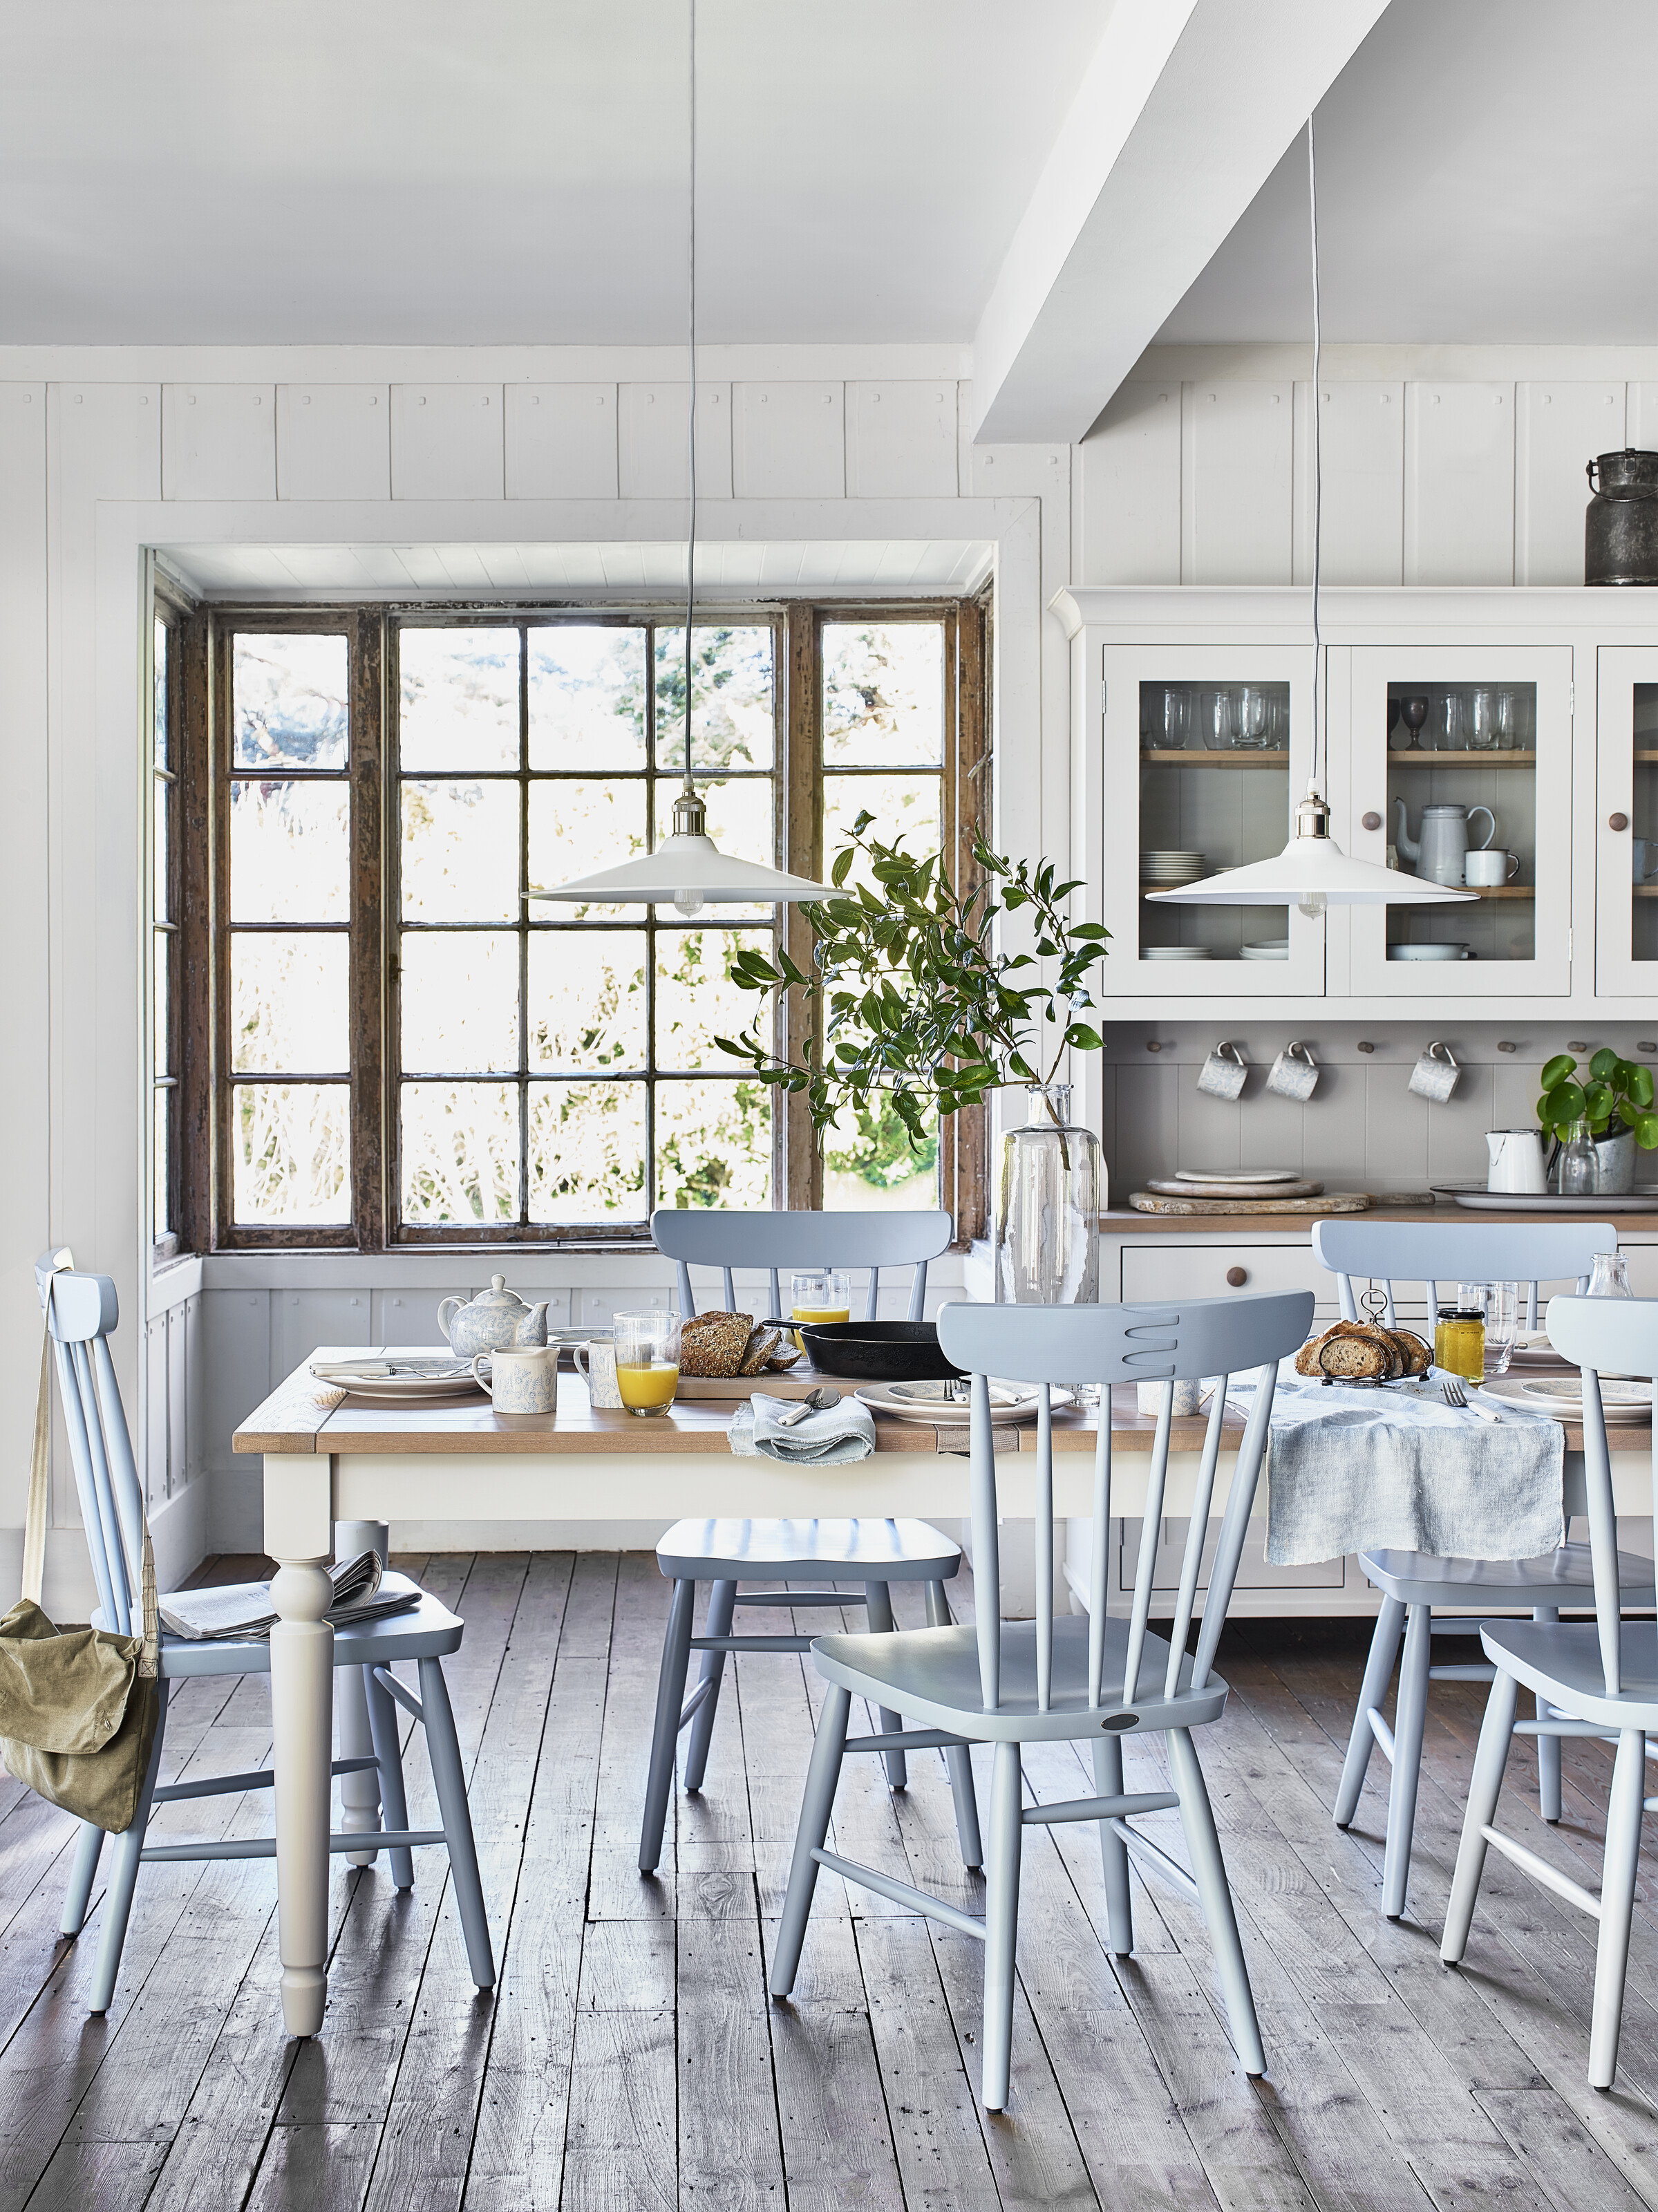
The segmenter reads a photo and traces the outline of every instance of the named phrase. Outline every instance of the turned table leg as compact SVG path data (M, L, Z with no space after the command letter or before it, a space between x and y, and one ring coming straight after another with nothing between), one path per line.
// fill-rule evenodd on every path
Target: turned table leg
M313 2037L321 2028L327 1994L326 1953L331 1766L333 1631L324 1618L332 1595L329 1576L331 1465L324 1455L267 1455L264 1461L265 1548L279 1563L271 1593L278 1618L270 1634L281 1992L285 2027L295 2037Z

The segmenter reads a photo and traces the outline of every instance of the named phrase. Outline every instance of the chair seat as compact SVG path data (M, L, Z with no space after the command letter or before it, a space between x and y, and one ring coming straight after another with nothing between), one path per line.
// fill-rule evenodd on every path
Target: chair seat
M1624 1687L1615 1698L1606 1693L1597 1624L1591 1622L1558 1624L1515 1621L1490 1625L1481 1633L1487 1657L1548 1702L1574 1717L1615 1729L1658 1729L1658 1623L1624 1622L1620 1627L1620 1674Z
M389 1666L396 1662L448 1656L460 1648L465 1624L434 1597L422 1593L419 1605L402 1613L335 1631L333 1658L335 1667L370 1664ZM186 1638L163 1629L161 1642L161 1674L165 1678L270 1672L270 1644L267 1638L216 1640ZM95 1615L93 1626L102 1625Z
M848 1581L948 1580L957 1575L961 1563L960 1547L924 1522L910 1519L842 1518L681 1520L670 1529L656 1547L661 1573L678 1580L778 1580L810 1573Z
M1193 1727L1218 1717L1227 1702L1227 1684L1214 1674L1200 1692L1189 1689L1191 1661L1182 1657L1179 1687L1171 1699L1162 1694L1170 1646L1154 1634L1146 1637L1139 1678L1144 1694L1130 1702L1122 1694L1129 1622L1108 1618L1101 1705L1090 1707L1086 1690L1090 1624L1086 1618L1066 1616L1054 1620L1050 1710L1037 1710L1035 1622L1003 1622L999 1710L983 1710L976 1632L971 1625L890 1632L842 1633L817 1638L810 1646L821 1673L829 1680L915 1722L984 1742L1090 1739L1110 1720L1113 1732Z
M1552 1553L1517 1561L1442 1558L1394 1549L1360 1553L1360 1565L1370 1581L1388 1595L1406 1603L1426 1603L1437 1607L1594 1607L1593 1575L1589 1545L1570 1542ZM1642 1607L1655 1604L1655 1562L1651 1559L1619 1553L1620 1593L1625 1607Z

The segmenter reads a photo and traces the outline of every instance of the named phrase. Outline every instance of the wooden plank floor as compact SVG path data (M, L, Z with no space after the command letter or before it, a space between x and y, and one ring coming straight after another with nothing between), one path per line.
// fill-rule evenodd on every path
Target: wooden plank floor
M1484 1692L1434 1687L1408 1920L1379 1918L1384 1765L1378 1755L1355 1828L1339 1834L1327 1816L1363 1655L1357 1624L1238 1624L1223 1646L1230 1708L1199 1740L1231 1872L1269 2057L1269 2078L1252 2085L1231 2056L1198 1916L1172 1889L1135 1886L1136 1957L1107 1958L1096 1832L1082 1826L1028 1830L1011 2111L992 2123L977 2110L979 1946L824 1876L794 2003L773 2008L764 1989L820 1686L796 1657L744 1657L730 1674L704 1792L677 1799L659 1878L637 1875L636 1828L666 1589L647 1555L436 1557L405 1562L467 1620L465 1648L449 1666L501 1978L492 1999L473 1991L440 1853L419 1854L415 1892L334 1863L331 2008L321 2039L295 2045L279 2030L273 1869L266 1861L149 1867L142 1875L115 2005L102 2022L84 2010L101 1903L72 1946L55 1936L73 1826L9 1782L0 1783L0 2212L221 2212L221 2208L574 2212L689 2206L967 2212L1029 2206L1400 2212L1658 2208L1658 1871L1642 1881L1618 2089L1598 2096L1585 2086L1593 1926L1493 1857L1465 1972L1442 1971L1436 1948ZM836 1810L839 1845L979 1910L983 1887L959 1867L943 1762L930 1753L895 1796L870 1759L849 1761ZM267 1685L252 1677L181 1686L169 1718L167 1778L247 1768L269 1751ZM1566 1821L1551 1832L1536 1817L1530 1750L1517 1747L1502 1819L1522 1839L1594 1887L1611 1753L1568 1745ZM264 1832L269 1795L170 1808L156 1823L171 1834ZM1075 1752L1062 1745L1029 1755L1029 1786L1046 1799L1089 1786ZM1160 1787L1161 1746L1128 1739L1129 1787ZM408 1760L411 1823L436 1818L420 1749ZM744 1624L762 1633L792 1626L782 1595ZM1178 1816L1158 1815L1146 1827L1179 1854Z

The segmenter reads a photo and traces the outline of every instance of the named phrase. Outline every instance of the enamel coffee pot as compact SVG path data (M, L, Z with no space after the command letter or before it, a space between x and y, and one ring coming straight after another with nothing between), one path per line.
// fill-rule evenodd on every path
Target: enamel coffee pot
M1478 805L1471 810L1455 803L1431 804L1423 807L1420 840L1412 839L1408 833L1406 805L1403 798L1396 799L1398 849L1423 878L1449 887L1463 888L1465 857L1471 846L1470 826L1473 816L1484 815L1487 823L1486 834L1473 849L1484 850L1491 846L1497 831L1494 816L1489 808Z

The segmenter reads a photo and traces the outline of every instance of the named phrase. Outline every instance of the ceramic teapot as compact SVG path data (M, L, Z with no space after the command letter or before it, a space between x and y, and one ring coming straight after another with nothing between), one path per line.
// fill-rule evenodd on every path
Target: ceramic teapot
M1489 848L1497 830L1491 810L1480 805L1470 810L1460 804L1442 803L1423 806L1420 840L1413 840L1408 834L1405 800L1399 799L1394 801L1397 815L1397 844L1400 853L1415 866L1415 872L1426 880L1460 890L1464 884L1464 860L1471 844L1470 826L1473 815L1484 814L1488 823L1486 835L1473 849Z
M1517 1128L1486 1132L1489 1159L1488 1190L1499 1193L1542 1194L1547 1192L1546 1165L1540 1135L1534 1128Z
M438 1311L439 1328L456 1354L469 1359L492 1351L544 1346L547 1340L546 1302L529 1305L506 1287L503 1275L493 1276L489 1289L466 1304L452 1296L441 1301Z

